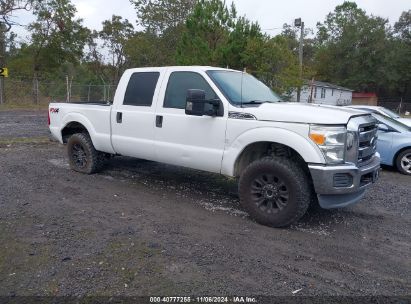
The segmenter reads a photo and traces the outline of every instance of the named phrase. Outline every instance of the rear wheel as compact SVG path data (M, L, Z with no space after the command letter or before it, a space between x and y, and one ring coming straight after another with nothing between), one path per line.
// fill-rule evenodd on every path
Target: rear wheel
M407 175L411 175L411 149L406 149L397 156L396 162L396 166L399 171L403 174Z
M281 227L288 226L301 218L306 212L310 204L311 198L311 191L307 176L302 168L295 162L286 158L273 158L269 157L255 161L248 166L240 177L239 188L240 200L242 205L250 215L254 219L261 224L274 227Z
M95 149L91 140L88 134L82 133L76 133L71 136L68 140L67 145L67 149L69 160L70 168L75 171L87 174L91 174L96 172L101 169L101 168L104 163L105 155Z

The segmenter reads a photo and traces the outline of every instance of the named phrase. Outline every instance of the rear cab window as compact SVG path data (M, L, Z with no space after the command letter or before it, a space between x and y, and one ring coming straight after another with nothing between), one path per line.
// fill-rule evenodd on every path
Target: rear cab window
M153 99L157 84L160 74L159 72L137 72L132 74L129 80L123 101L123 105L151 107L153 102Z

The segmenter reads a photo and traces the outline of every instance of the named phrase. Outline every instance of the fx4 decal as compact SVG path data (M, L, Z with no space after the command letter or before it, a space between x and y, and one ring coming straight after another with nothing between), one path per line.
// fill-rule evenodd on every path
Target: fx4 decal
M59 108L50 108L50 113L57 113L55 114L59 113Z

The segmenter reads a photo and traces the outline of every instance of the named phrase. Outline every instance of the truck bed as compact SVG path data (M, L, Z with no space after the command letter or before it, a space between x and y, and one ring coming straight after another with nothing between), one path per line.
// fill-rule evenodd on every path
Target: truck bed
M110 106L112 104L111 102L101 101L72 101L68 102L64 102L67 104L76 104L93 105L106 106Z
M111 130L110 126L111 112L111 105L106 103L98 102L91 102L50 103L49 107L50 125L50 132L63 144L62 130L71 123L81 123L88 131L95 147L97 150L109 153L114 153L111 144Z

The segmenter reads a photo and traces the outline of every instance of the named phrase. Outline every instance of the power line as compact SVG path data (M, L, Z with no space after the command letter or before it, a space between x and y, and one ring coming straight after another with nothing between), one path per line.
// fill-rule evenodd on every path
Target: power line
M265 31L269 31L280 30L284 29L281 27L277 27L279 28L274 28L264 29L261 30Z

